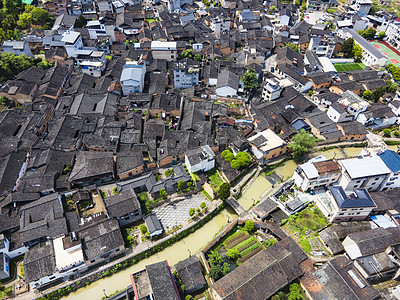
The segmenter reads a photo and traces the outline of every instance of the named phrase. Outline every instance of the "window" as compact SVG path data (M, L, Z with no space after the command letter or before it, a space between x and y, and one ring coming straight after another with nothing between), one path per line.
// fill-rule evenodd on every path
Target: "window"
M344 215L344 213L339 213L339 217L340 216Z

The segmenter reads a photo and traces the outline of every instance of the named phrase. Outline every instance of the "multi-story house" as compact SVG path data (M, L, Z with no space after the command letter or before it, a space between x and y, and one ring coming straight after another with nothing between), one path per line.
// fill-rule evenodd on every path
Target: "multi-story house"
M186 151L185 154L185 163L187 168L190 173L205 172L214 168L215 166L215 155L209 145L205 145L198 148Z
M323 155L317 157L310 160L304 164L298 166L295 171L293 177L297 186L304 191L310 190L318 188L324 188L329 186L337 182L341 175L341 168L339 164L335 161L331 160L327 160Z
M291 150L287 147L287 143L270 129L266 129L247 139L251 146L251 151L256 157L260 164L266 164L269 160L287 153Z
M316 205L330 222L357 221L366 220L372 211L376 206L374 202L366 189L362 188L346 193L341 186L330 186L328 192L317 195Z
M373 1L371 0L356 0L355 4L355 8L358 13L363 16L369 15L368 14L373 3Z
M93 0L68 0L67 3L67 11L69 15L76 15L78 16L83 14L84 13L96 13L95 7L93 3Z
M169 0L167 1L168 11L172 13L176 11L180 11L181 8L184 4L193 5L193 0Z
M144 82L146 71L146 64L141 61L128 61L123 67L120 80L123 94L126 96L132 93L142 93L144 86Z
M67 31L62 34L61 43L62 41L65 45L65 49L68 57L77 57L78 53L78 51L82 49L83 48L83 44L81 35L79 32L71 31Z
M387 42L391 44L394 47L398 49L400 49L400 22L395 21L395 22L390 23L387 27L386 32L387 38Z
M1 253L0 251L0 280L7 278L10 276L9 263L9 258L5 253Z
M280 97L281 93L283 88L280 85L279 81L275 80L276 79L267 78L263 87L262 96L263 100L268 101L272 101Z
M67 13L67 0L55 0L53 1L43 1L40 5L41 8L45 9L52 15L56 17L65 14L63 13Z
M98 19L100 20L95 20L89 21L86 25L87 28L89 33L90 39L104 39L105 37L109 37L112 43L116 41L114 29L115 29L115 24L112 22L106 21L102 18Z
M387 179L387 178L392 172L384 162L379 156L374 156L370 157L355 158L340 160L339 162L343 170L341 180L340 178L339 185L341 186L347 191L352 190L358 188L364 188L369 191L376 191L380 190L381 186Z
M332 36L325 36L321 37L312 37L310 40L309 47L308 49L313 51L317 56L326 57L330 58L332 55L336 46L336 42L334 37Z
M176 63L174 70L174 87L178 89L183 89L191 87L197 86L199 82L199 76L200 70L199 63L189 59L185 59L187 60L182 60Z
M210 27L211 29L217 37L220 37L222 33L229 32L231 24L231 23L230 19L224 16L217 16L213 18L210 23Z
M177 57L177 42L170 42L156 41L152 41L151 43L151 47L152 55L154 59L164 59L170 62L171 61L175 61Z
M382 153L378 155L390 170L391 171L389 175L386 180L382 183L381 187L381 191L389 190L400 187L400 155L395 152L391 150L386 150Z

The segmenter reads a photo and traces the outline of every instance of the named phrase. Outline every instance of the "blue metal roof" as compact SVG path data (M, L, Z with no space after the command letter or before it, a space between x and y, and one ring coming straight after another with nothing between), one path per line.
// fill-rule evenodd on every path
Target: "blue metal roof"
M338 205L339 208L349 208L372 207L376 207L375 203L374 203L366 189L362 188L363 189L355 189L353 194L348 196L346 194L341 186L333 186L329 188Z
M379 156L382 160L392 172L396 172L400 171L400 156L394 151L390 150L386 150L381 154Z

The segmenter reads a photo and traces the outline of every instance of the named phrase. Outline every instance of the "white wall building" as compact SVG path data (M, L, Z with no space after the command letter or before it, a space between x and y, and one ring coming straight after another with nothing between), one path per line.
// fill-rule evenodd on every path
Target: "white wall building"
M339 162L342 167L342 176L338 184L343 187L347 191L352 190L358 188L364 188L369 191L377 191L381 189L381 185L385 182L387 178L391 173L391 171L379 156L374 156L370 157L353 158L349 159L341 160Z
M23 245L14 249L10 249L10 243L8 239L6 238L4 234L0 234L0 253L2 253L6 254L9 258L13 258L18 256L21 255L25 254L28 249L28 248Z
M81 36L79 32L71 31L66 31L66 32L62 34L62 38L61 41L65 43L65 48L68 57L77 57L78 53L78 50L80 50L83 48L83 44Z
M228 32L230 29L231 23L230 19L224 18L223 16L220 16L213 18L211 21L210 27L217 37L220 37L222 33Z
M191 150L187 151L185 154L185 163L187 168L190 173L203 172L209 171L215 167L215 155L211 148L207 145Z
M9 258L5 253L1 253L0 251L0 280L7 278L10 276L9 263Z
M174 70L174 87L178 89L183 89L193 87L198 85L199 81L199 74L200 72L199 63L193 61L187 60L176 63Z
M86 29L87 27L90 37L90 39L95 39L104 38L105 36L110 38L112 43L116 41L114 29L115 29L115 24L107 24L102 21L102 19L90 21L86 24Z
M300 189L304 191L311 190L316 188L320 188L327 187L337 182L341 175L341 169L339 164L335 161L331 160L327 160L327 158L322 155L312 159L305 163L297 167L293 175L294 182Z
M152 55L154 59L164 59L170 62L171 61L175 61L177 58L177 43L175 42L154 41L153 42L152 40L151 45Z
M141 62L133 61L128 61L123 67L120 80L123 94L126 96L132 93L142 93L144 86L144 82L146 71L146 67L145 63Z
M280 96L282 89L279 82L276 80L269 78L267 80L266 78L263 88L262 96L263 100L268 101L272 101L280 97Z
M316 205L330 222L355 221L365 220L376 206L366 189L356 189L347 194L341 186L331 186L328 192L319 194L317 196Z

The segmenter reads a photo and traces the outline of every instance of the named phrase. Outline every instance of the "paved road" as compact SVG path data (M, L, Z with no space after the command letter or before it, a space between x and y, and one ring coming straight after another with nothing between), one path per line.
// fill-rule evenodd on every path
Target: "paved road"
M207 199L200 193L193 195L188 197L184 200L174 204L170 204L166 206L158 207L153 210L154 211L164 227L165 230L168 231L168 228L171 229L175 226L182 224L190 219L189 212L190 208L195 208L195 209L199 208L201 203L205 202L209 207L211 202Z

